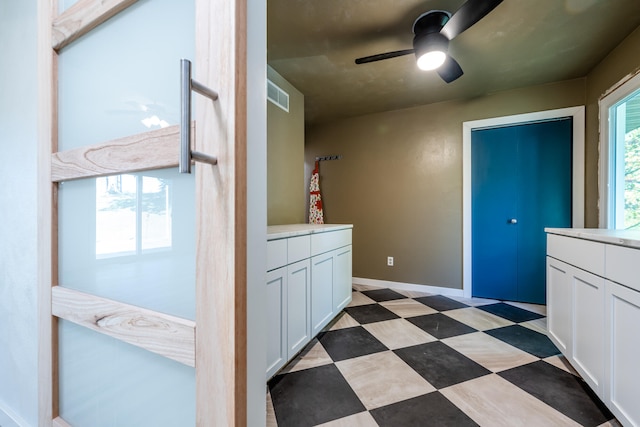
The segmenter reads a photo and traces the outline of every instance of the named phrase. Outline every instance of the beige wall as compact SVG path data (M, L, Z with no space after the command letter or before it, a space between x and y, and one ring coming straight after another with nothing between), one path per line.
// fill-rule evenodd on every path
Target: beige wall
M304 96L270 67L266 71L268 78L282 89L289 94L289 112L285 111L271 102L267 102L267 224L274 225L305 222L304 153Z
M603 94L627 76L640 70L640 27L630 35L597 66L587 75L586 112L586 201L586 227L598 227L598 179L599 111L598 100Z
M581 105L585 103L586 78L499 93L470 100L448 102L358 117L311 127L306 132L305 161L310 164L315 156L328 153L344 155L342 160L321 163L321 181L326 223L353 223L353 276L359 277L462 289L462 122L467 121ZM395 256L395 267L386 267L386 256Z

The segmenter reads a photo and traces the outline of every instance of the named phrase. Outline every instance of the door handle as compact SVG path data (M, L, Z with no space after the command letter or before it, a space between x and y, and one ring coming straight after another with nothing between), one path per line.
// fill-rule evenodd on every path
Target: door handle
M508 223L513 224L517 224L518 220L516 218L512 218L508 220Z
M191 173L191 161L193 160L215 165L217 164L217 158L191 149L190 145L191 139L191 92L192 90L214 101L218 99L218 94L213 90L205 86L191 78L191 61L185 59L181 59L181 91L180 114L180 146L179 173Z

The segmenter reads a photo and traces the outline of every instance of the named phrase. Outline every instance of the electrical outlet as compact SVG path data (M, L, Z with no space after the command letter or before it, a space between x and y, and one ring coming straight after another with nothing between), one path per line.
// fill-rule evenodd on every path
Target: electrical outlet
M388 258L387 256L387 266L394 266L394 257L389 256Z

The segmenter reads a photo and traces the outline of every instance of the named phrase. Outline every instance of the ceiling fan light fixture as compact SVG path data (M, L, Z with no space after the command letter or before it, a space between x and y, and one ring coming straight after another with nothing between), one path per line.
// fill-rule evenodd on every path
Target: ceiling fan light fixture
M444 62L446 58L446 53L438 50L434 50L423 54L417 59L417 64L420 69L425 71L434 70L440 67Z
M434 70L441 66L445 62L447 54L449 40L444 36L437 32L432 32L430 33L417 35L414 39L414 46L418 67L422 70Z
M499 5L504 0L468 0L453 14L443 10L430 10L420 15L413 24L412 30L414 34L413 43L413 49L403 49L354 59L356 64L362 64L394 58L411 54L415 54L418 67L423 70L437 70L437 74L447 83L453 82L464 74L458 62L448 54L448 47L450 41L482 19Z

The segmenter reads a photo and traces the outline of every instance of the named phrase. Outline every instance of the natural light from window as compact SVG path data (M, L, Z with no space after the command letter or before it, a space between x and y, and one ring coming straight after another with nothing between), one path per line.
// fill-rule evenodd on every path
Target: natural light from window
M611 150L612 157L611 161L612 171L610 185L610 191L614 196L611 215L614 221L613 228L620 229L635 229L640 228L640 89L610 108L610 140L615 146Z
M599 195L600 227L612 229L640 229L640 73L620 85L600 100L600 136Z
M155 250L170 248L172 244L171 223L171 181L150 176L124 174L113 176L103 177L96 179L96 258L108 258L118 256L136 255Z

